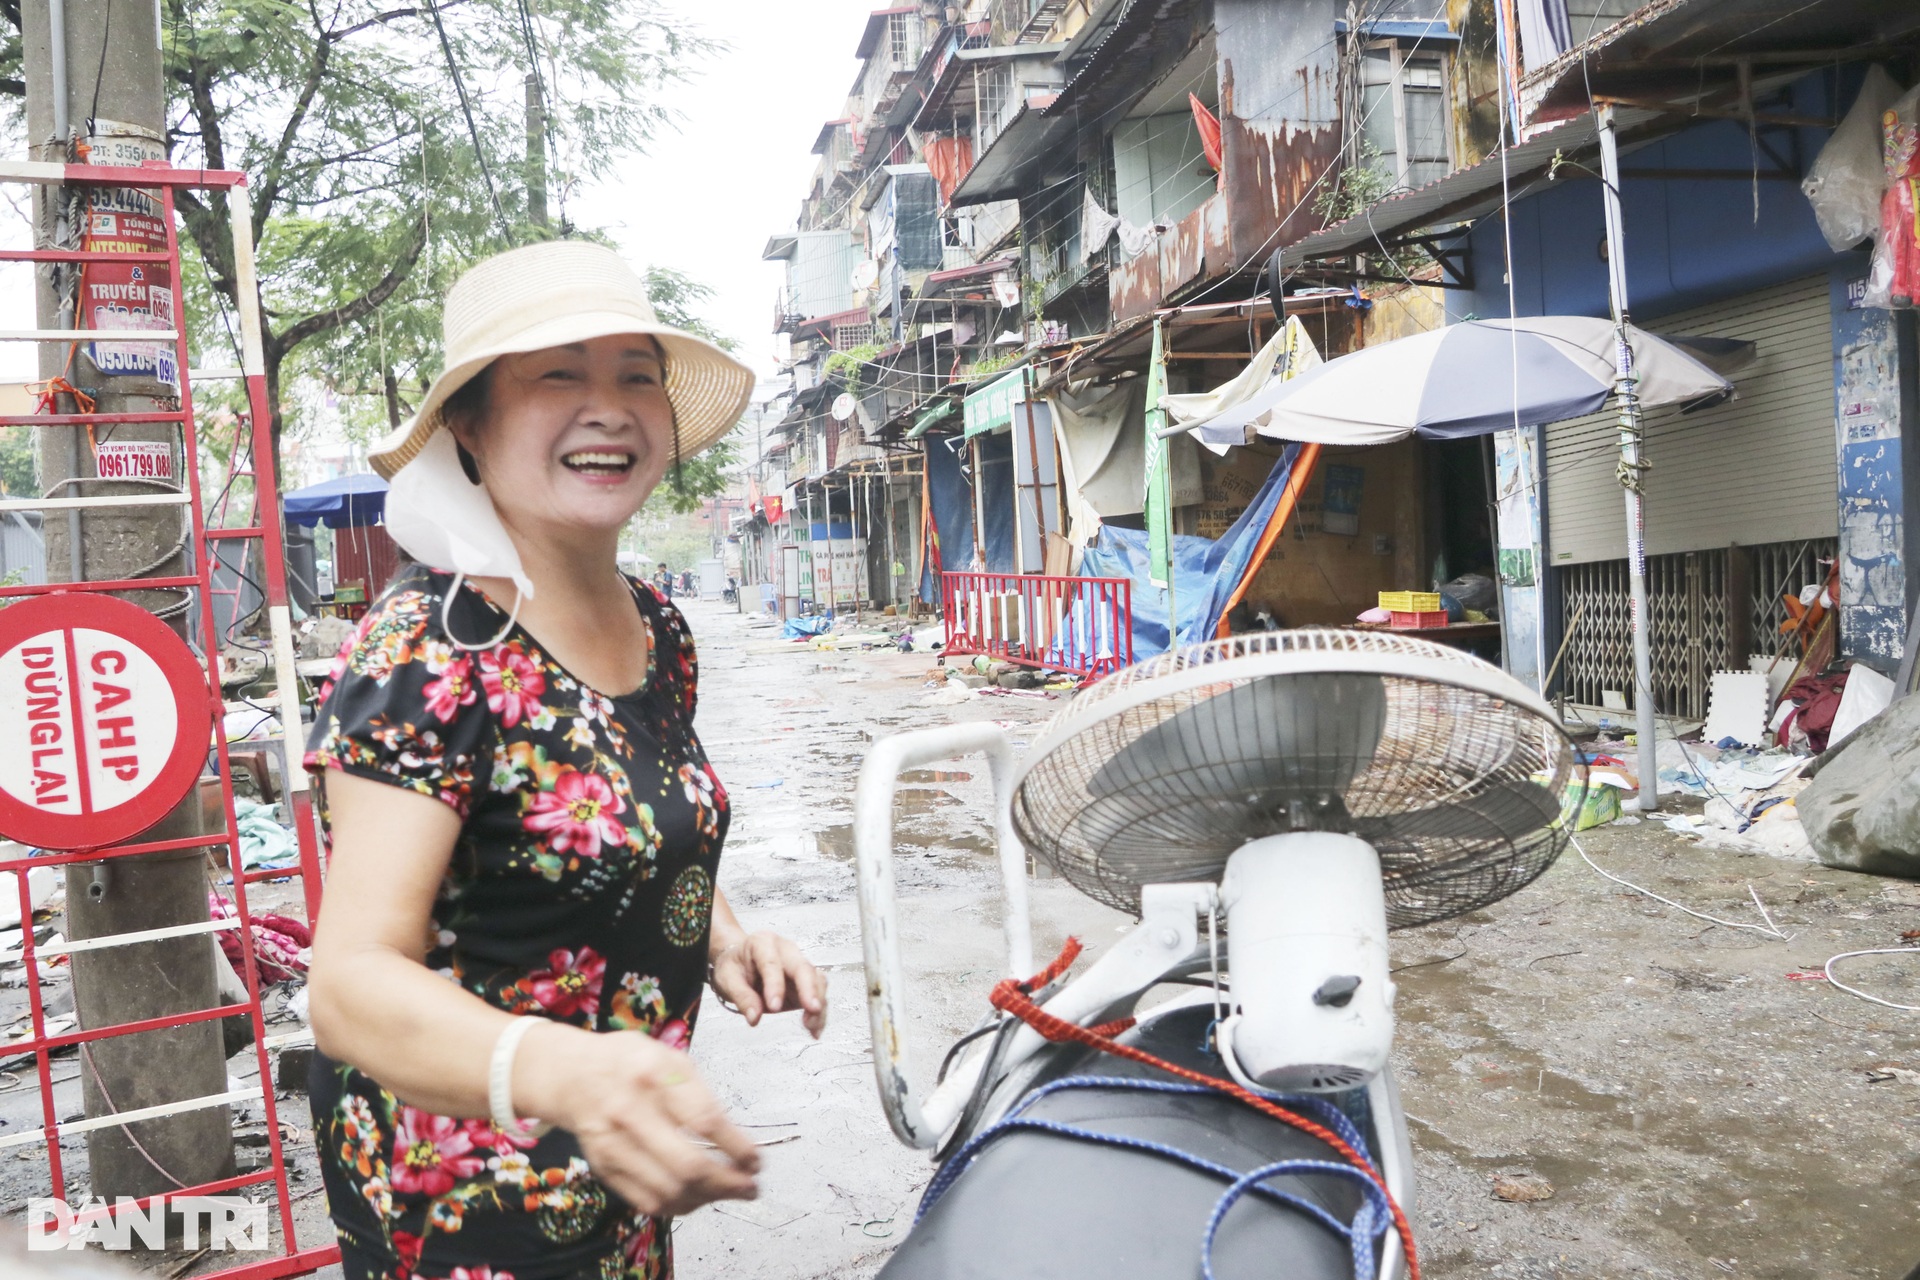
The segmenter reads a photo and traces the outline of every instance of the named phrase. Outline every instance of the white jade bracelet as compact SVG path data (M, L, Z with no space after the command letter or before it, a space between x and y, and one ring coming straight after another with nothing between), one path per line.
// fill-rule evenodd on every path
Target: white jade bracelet
M546 1133L552 1126L536 1121L524 1121L516 1116L512 1101L512 1075L514 1062L522 1039L535 1026L547 1020L538 1017L525 1016L516 1018L503 1029L496 1041L489 1064L488 1085L489 1106L492 1123L503 1132L520 1138L536 1138Z

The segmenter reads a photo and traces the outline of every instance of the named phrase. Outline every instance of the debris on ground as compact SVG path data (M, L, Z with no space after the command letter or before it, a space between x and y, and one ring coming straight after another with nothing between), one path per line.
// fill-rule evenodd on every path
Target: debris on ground
M1496 1175L1492 1182L1492 1194L1494 1198L1511 1203L1534 1203L1551 1199L1555 1194L1555 1188L1546 1179L1533 1175Z

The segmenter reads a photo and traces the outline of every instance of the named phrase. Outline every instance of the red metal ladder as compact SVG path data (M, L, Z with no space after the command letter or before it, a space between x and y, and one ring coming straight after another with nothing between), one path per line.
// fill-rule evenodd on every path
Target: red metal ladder
M0 330L0 340L34 342L171 342L179 378L179 409L121 413L0 415L0 430L63 425L78 430L117 423L179 423L184 454L182 492L0 500L0 512L175 504L188 507L194 572L178 576L58 583L0 588L0 599L66 592L102 593L167 587L198 594L202 646L216 729L213 746L220 782L225 827L212 835L133 841L106 848L40 851L0 863L0 870L17 872L32 1037L6 1047L33 1052L43 1119L41 1128L0 1136L0 1151L45 1142L52 1198L65 1193L60 1138L203 1108L256 1102L264 1112L271 1161L262 1170L140 1199L143 1211L160 1202L230 1193L271 1184L276 1242L267 1254L210 1274L229 1280L267 1280L308 1274L339 1259L330 1229L323 1243L298 1240L273 1080L274 1050L312 1038L307 1031L267 1036L246 886L261 880L300 875L309 924L317 918L322 881L311 797L301 761L300 704L276 483L272 467L258 465L273 454L246 178L238 172L176 169L160 164L120 167L0 161L0 182L48 186L159 190L166 232L165 251L130 253L66 249L0 250L0 262L167 264L178 292L182 277L174 192L181 189L224 189L228 198L255 473L255 514L244 528L209 528L205 517L185 327L176 314L174 330ZM212 605L214 549L228 541L260 539L272 664L277 678L285 790L294 822L299 856L297 868L247 870L243 865L220 695L219 637ZM241 942L246 1001L106 1027L49 1034L39 983L42 963L62 955L234 928ZM226 846L236 917L42 946L34 942L28 870L216 845ZM56 1051L104 1039L234 1016L249 1017L259 1080L251 1087L65 1123L56 1114L50 1058ZM83 1223L115 1212L104 1206L74 1214Z

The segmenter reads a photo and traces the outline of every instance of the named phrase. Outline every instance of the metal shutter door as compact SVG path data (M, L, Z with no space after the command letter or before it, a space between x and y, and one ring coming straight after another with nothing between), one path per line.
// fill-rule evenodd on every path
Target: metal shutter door
M1758 358L1738 379L1739 397L1726 404L1684 416L1671 407L1647 412L1646 532L1649 555L1837 535L1837 485L1829 279L1821 274L1663 318L1644 326L1665 333L1734 337L1757 342ZM1547 427L1545 454L1548 562L1555 565L1621 559L1626 556L1624 501L1616 476L1617 418L1609 411Z

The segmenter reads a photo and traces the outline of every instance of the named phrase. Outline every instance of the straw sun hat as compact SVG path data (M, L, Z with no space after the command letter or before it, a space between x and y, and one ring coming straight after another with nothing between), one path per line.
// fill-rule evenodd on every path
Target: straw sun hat
M717 443L736 423L747 406L755 376L745 365L706 340L659 322L641 278L611 249L586 241L551 241L514 249L483 260L463 274L449 290L443 315L444 370L432 384L416 416L369 451L369 462L387 480L414 458L445 423L441 409L449 397L498 358L613 335L632 334L654 336L665 353L666 389L675 417L678 463Z

